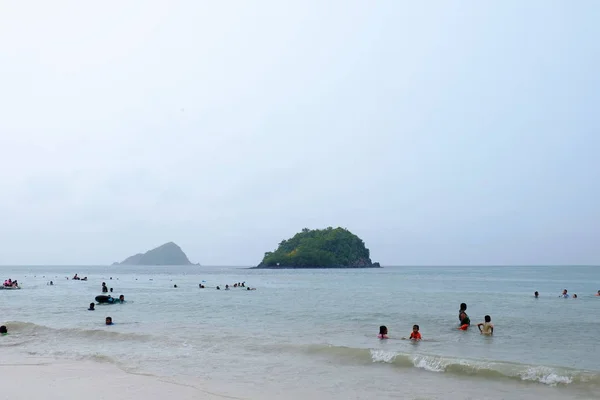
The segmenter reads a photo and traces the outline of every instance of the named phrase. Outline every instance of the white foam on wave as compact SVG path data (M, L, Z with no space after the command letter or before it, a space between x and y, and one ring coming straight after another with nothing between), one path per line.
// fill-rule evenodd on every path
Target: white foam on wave
M373 349L370 351L373 362L376 362L391 363L395 360L398 355L398 353L380 350L375 350Z
M445 372L446 366L440 358L429 357L425 356L414 356L413 359L413 365L417 368L423 369L432 372Z
M527 370L520 374L522 380L529 381L536 381L545 384L553 386L560 384L569 384L573 382L573 378L557 374L555 370L545 367L531 367L527 369Z

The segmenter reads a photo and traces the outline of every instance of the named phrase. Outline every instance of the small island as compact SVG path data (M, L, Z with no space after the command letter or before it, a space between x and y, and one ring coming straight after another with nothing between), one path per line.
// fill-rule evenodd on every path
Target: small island
M282 241L274 252L266 252L262 261L256 268L282 269L299 268L380 268L379 263L373 263L370 258L370 253L361 239L346 229L329 227L321 230L312 230L305 228L290 239Z
M112 265L174 265L192 265L192 264L186 255L178 245L172 242L170 242L143 253L139 253L129 257L120 263L116 262Z

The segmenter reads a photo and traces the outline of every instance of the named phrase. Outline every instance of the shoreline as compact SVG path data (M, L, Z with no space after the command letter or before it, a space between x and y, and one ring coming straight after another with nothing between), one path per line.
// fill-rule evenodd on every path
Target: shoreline
M240 385L233 380L225 385L215 382L211 384L198 377L166 377L143 372L129 372L110 362L24 356L12 353L0 363L0 374L6 382L11 382L3 388L4 398L15 400L43 399L48 400L78 400L84 398L88 400L162 400L169 397L179 400L271 400L283 398L287 400L300 400L308 397L318 400L331 399L330 391L282 386L270 381L261 387L245 384ZM467 398L476 398L496 400L518 395L522 400L535 400L541 398L549 400L560 400L569 399L590 400L595 397L592 393L571 392L566 387L550 387L513 381L492 381L484 382L463 377L455 377L408 369L401 376L409 382L383 398L409 398L435 400L461 400ZM354 393L356 399L371 398L372 391L361 391ZM352 394L348 391L344 396L348 398ZM340 372L349 371L345 366ZM216 383L220 389L212 388Z
M216 393L200 388L195 384L179 382L174 380L145 373L136 373L126 372L114 364L87 360L67 360L38 357L19 357L13 354L0 362L0 376L10 385L4 385L3 392L4 398L15 400L43 399L50 400L78 400L84 398L88 400L102 400L108 398L115 400L162 399L169 397L184 400L200 399L205 400L240 399L230 395Z

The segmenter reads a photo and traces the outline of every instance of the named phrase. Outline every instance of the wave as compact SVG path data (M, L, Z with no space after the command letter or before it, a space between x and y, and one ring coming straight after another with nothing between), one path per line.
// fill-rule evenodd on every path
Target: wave
M152 335L148 335L133 333L126 333L100 329L63 328L53 328L46 326L28 322L14 321L10 321L5 323L10 332L18 332L17 335L24 337L28 337L35 336L39 334L43 337L49 336L49 332L62 335L60 337L73 338L104 339L132 340L133 341L148 341L153 339Z
M590 371L567 368L538 365L531 365L507 362L475 360L422 354L411 354L375 349L357 348L327 345L310 345L305 349L308 353L317 354L338 358L350 359L354 362L366 364L386 364L398 368L415 368L436 373L447 373L456 375L480 377L490 379L514 379L526 382L535 382L552 386L575 384L583 384L600 385L600 372Z

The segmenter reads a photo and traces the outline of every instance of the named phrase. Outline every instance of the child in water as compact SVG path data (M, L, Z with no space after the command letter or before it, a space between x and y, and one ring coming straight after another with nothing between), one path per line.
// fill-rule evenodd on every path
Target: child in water
M466 303L462 303L460 304L459 315L459 320L463 321L462 320L461 315L463 312L466 316L466 311L467 307Z
M388 330L386 326L380 326L380 331L378 337L380 339L388 339Z
M4 336L8 334L7 327L3 325L1 326L0 327L0 333L3 337Z
M419 331L419 325L413 325L413 330L409 338L410 340L414 340L417 341L422 339L422 337Z
M108 325L113 325L112 318L110 317L106 317L106 321L105 324Z
M470 325L470 319L466 313L466 312L463 311L459 316L460 322L460 327L457 329L463 330L467 330Z
M94 303L90 303L88 310L90 311L94 311L95 309L95 305Z
M485 323L478 323L477 326L482 334L487 335L492 335L493 333L494 326L491 322L491 317L487 314L484 318Z

